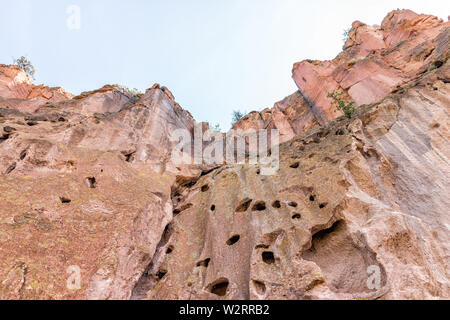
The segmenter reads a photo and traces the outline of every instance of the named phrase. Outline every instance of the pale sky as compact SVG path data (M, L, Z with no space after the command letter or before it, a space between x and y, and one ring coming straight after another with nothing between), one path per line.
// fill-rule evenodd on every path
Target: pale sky
M25 55L32 61L36 69L36 83L62 87L75 94L115 83L144 90L156 82L169 88L183 108L189 110L197 120L220 124L223 131L230 127L232 110L262 110L298 90L291 77L292 64L303 59L332 59L341 51L343 31L356 19L368 24L379 24L389 11L399 8L407 8L419 13L433 14L446 20L450 12L450 1L446 0L363 0L318 0L312 1L286 0L70 0L0 0L0 63L11 64L14 57ZM67 9L71 4L80 7L80 29L70 29L67 25Z

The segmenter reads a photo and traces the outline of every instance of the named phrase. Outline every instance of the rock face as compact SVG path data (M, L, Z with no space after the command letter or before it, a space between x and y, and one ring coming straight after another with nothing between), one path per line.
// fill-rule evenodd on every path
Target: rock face
M450 299L450 248L449 121L450 103L449 24L432 17L403 10L391 12L379 27L371 27L355 21L343 51L333 62L304 61L294 66L294 75L299 91L261 112L250 113L233 127L245 131L277 128L281 135L279 172L270 176L263 176L258 165L228 163L219 167L174 163L175 142L169 139L178 128L194 133L197 125L191 115L177 104L173 95L167 88L155 85L142 95L135 96L115 86L107 86L75 97L61 89L36 86L18 67L0 66L0 214L0 299L446 299ZM359 107L351 120L333 112L326 92L341 88Z

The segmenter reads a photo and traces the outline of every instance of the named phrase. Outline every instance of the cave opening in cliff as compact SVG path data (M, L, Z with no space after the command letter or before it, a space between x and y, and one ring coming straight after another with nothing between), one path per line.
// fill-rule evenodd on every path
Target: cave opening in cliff
M262 253L262 259L264 263L269 264L274 264L275 262L275 257L273 252L269 251L266 251Z
M228 288L229 284L229 280L225 278L220 278L210 285L209 286L209 290L211 293L222 297L226 295Z

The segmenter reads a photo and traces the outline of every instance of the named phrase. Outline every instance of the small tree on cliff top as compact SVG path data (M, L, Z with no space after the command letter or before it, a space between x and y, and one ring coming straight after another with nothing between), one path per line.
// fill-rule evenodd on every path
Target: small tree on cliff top
M234 124L244 117L244 113L238 110L234 110L232 114L232 124L230 125L234 126Z
M343 111L346 117L351 118L353 114L354 114L356 110L354 106L354 101L349 101L351 102L347 103L340 97L345 93L337 91L332 92L334 93L328 93L327 97L333 99L336 106L336 108L335 113L338 109L339 110Z
M34 79L35 69L31 62L26 57L22 56L20 58L16 59L14 59L14 64L20 68L29 76L33 79Z

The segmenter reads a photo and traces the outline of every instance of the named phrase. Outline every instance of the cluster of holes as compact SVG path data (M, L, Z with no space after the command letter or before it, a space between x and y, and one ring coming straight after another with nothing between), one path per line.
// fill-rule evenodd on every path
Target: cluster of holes
M234 235L229 239L227 240L226 244L230 246L231 246L237 243L240 239L240 235Z

